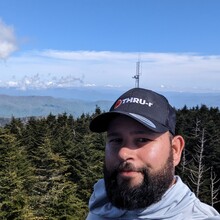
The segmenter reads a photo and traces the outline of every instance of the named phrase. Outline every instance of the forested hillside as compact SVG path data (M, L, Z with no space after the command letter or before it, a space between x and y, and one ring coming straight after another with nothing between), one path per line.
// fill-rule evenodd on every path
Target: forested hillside
M11 122L0 129L0 219L41 220L80 220L85 219L88 209L88 201L92 191L93 185L98 179L102 177L102 171L105 141L105 134L96 134L89 131L89 123L92 117L102 112L98 107L92 115L83 114L75 120L71 115L64 114L56 115L51 114L44 118L30 118L25 124L19 119L12 118ZM219 193L220 173L220 113L218 108L208 108L204 106L188 109L185 107L177 111L177 132L183 135L186 140L186 148L183 155L182 161L177 170L177 171L199 197L202 200L214 206L220 211L219 203L220 197Z

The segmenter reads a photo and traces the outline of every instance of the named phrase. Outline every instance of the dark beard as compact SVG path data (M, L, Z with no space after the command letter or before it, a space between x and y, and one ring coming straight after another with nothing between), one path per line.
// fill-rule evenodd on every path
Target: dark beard
M174 173L173 156L171 152L167 161L163 169L154 174L150 174L147 168L139 169L138 171L141 172L144 178L142 182L137 186L131 187L130 184L129 179L124 179L119 186L117 179L118 174L120 170L128 169L129 170L133 170L137 171L132 164L127 162L120 165L118 169L113 172L108 172L105 165L104 168L104 175L106 191L110 202L115 206L122 209L132 210L137 209L149 207L150 205L159 201L170 186L172 182L174 177Z

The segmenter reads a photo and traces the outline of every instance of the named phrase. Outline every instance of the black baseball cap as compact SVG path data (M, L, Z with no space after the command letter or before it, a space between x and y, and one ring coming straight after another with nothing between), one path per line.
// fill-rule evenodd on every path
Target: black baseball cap
M129 90L120 96L114 103L108 112L100 114L91 121L90 126L91 131L99 133L107 131L109 123L115 116L120 115L125 115L137 121L145 126L151 130L158 133L163 133L169 130L174 136L175 132L176 116L175 109L171 106L166 98L162 95L150 90L142 88L134 88Z

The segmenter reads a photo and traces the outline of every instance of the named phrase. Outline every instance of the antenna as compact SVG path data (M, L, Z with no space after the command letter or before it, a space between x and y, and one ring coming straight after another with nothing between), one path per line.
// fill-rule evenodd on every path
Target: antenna
M136 61L136 75L132 77L135 79L135 87L138 88L139 88L139 84L140 74L140 61L139 59L137 63Z

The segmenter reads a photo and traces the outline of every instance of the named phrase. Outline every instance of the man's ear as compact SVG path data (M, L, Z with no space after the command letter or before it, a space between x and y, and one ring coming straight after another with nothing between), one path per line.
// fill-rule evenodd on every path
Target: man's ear
M184 148L185 144L184 138L182 136L178 135L176 136L174 136L172 140L172 146L173 154L173 158L174 166L177 166L179 163L181 159L182 152Z

